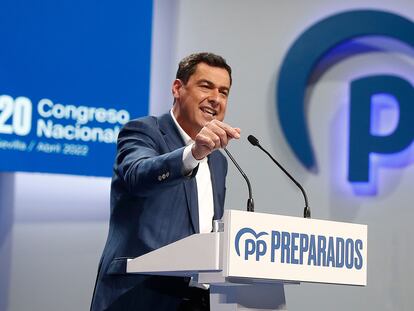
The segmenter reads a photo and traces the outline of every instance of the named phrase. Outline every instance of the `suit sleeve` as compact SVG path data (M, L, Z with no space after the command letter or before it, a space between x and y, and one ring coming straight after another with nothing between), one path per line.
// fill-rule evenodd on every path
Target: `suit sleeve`
M118 150L114 168L115 172L125 185L130 193L134 195L143 197L151 195L167 187L173 186L183 182L188 179L183 173L183 162L182 160L184 147L175 150L170 152L163 153L167 148L163 139L162 135L155 124L151 125L141 121L130 121L121 131L118 138Z

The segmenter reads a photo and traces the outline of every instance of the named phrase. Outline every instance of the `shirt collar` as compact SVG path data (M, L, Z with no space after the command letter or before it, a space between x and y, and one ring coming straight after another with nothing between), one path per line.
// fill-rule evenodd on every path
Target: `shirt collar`
M191 138L182 128L179 124L174 115L171 108L170 113L170 114L175 124L179 131L180 135L184 142L186 146L187 146L193 143L194 142Z

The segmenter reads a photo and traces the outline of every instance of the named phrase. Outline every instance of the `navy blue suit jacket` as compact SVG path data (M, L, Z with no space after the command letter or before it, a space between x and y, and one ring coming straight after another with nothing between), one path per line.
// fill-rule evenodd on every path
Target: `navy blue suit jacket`
M199 232L197 189L195 178L197 167L191 176L184 176L182 170L182 158L184 143L170 115L166 114L160 117L146 117L131 121L121 130L118 139L118 147L111 187L111 211L108 238L101 259L91 307L92 311L109 310L175 310L181 299L183 292L188 285L188 278L137 275L127 275L125 271L127 259L139 256L193 234ZM225 194L225 178L227 171L227 161L219 151L214 151L208 158L213 189L214 219L220 219L223 213Z

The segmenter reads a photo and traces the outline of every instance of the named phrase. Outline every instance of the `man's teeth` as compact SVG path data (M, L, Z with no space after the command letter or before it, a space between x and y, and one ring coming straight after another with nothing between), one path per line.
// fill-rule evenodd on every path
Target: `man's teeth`
M211 114L213 116L217 113L213 110L211 110L207 108L203 108L202 111L206 113Z

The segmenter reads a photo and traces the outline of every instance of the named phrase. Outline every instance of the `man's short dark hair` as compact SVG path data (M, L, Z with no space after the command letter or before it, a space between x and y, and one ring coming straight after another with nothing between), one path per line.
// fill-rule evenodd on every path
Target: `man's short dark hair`
M196 68L199 63L204 63L210 66L215 67L223 68L228 72L230 80L230 86L232 82L231 68L226 62L224 58L218 55L211 53L205 52L200 53L195 53L188 56L184 58L180 61L178 69L176 75L176 79L180 80L185 84L187 83L191 75L195 72Z

